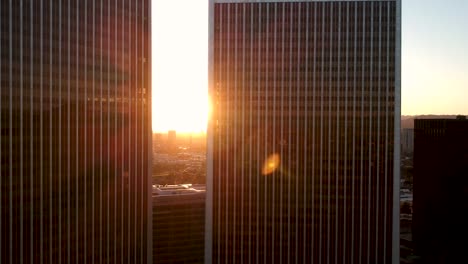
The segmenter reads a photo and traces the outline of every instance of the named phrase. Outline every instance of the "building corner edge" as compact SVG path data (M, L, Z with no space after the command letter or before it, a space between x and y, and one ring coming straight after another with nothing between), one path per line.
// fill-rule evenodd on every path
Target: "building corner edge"
M207 136L206 169L206 192L205 215L205 240L204 259L204 263L211 264L212 262L212 233L213 205L213 136L214 130L213 113L208 118ZM214 56L213 52L214 30L214 0L209 0L208 3L208 72L208 87L209 103L213 110L214 90L213 62Z
M392 245L392 263L396 264L400 263L400 198L400 138L401 116L401 21L402 17L401 6L401 0L396 0L396 14L395 59L395 105L394 128L394 165L393 198Z

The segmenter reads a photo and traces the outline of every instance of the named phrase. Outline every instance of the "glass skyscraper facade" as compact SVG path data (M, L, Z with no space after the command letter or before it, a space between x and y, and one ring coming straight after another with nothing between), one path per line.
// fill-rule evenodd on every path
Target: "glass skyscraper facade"
M401 2L396 0L374 1L255 1L211 0L210 6L210 95L213 101L213 111L208 133L208 156L206 245L205 258L210 263L273 263L282 262L331 263L398 263L399 239L399 152L400 118L400 40Z
M7 0L0 3L0 56L1 160L0 219L1 233L0 258L2 263L144 263L151 259L151 220L150 148L151 139L150 32L150 0L39 0Z

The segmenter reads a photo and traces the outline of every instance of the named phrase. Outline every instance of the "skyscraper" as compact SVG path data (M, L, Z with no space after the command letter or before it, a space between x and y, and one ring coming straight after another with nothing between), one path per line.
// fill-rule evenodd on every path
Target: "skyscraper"
M210 6L210 95L213 101L213 112L208 131L208 175L207 180L206 261L217 263L259 262L356 263L398 263L399 238L398 225L399 195L400 77L400 38L401 4L399 0L376 1L294 1L286 0L270 1L211 0Z
M464 116L457 119L415 119L414 140L413 215L413 223L412 236L414 244L415 254L421 257L421 263L467 263L468 259L466 252L468 231L467 223L468 219L468 137L468 121Z
M414 150L414 129L410 128L406 128L401 130L401 152L406 155L412 155L412 154Z
M126 0L122 1L100 0L38 1L28 0L10 1L0 3L0 48L1 168L0 210L1 232L0 258L2 263L145 263L152 257L148 248L151 243L151 202L150 166L151 141L149 40L149 0Z

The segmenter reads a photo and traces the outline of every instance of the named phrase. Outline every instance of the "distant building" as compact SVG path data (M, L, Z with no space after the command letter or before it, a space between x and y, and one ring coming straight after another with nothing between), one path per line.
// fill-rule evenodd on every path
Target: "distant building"
M175 148L176 144L176 131L174 130L169 130L168 133L167 141L167 145L169 149Z
M160 144L162 142L163 134L161 133L154 133L153 136L153 142L156 143Z
M205 185L194 186L190 185L153 185L153 263L163 264L164 263L203 263L204 257L205 191Z
M401 135L401 150L403 154L412 154L414 149L414 129L406 128L402 130Z
M157 152L160 147L161 149L163 135L162 133L153 133L153 152Z
M421 256L424 263L468 263L466 251L468 247L468 121L461 118L456 119L415 119L413 198L413 238L416 254Z

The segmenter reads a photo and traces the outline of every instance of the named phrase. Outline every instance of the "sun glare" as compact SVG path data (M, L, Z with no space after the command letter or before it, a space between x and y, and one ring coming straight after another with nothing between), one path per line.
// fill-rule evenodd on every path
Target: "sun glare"
M153 132L166 132L169 130L174 130L185 133L190 132L205 132L206 130L208 114L208 101L206 93L196 93L195 91L189 94L180 94L186 92L188 92L181 87L176 87L165 92L161 92L161 98L157 98L158 94L153 97Z
M186 0L178 1L152 1L152 113L152 127L154 132L166 132L171 129L180 132L206 132L209 111L208 100L207 64L208 42L208 0L205 5L200 5L200 1Z
M280 158L279 154L275 153L269 156L268 156L264 163L262 170L262 174L264 175L268 175L273 173L274 172L279 168L280 164Z

